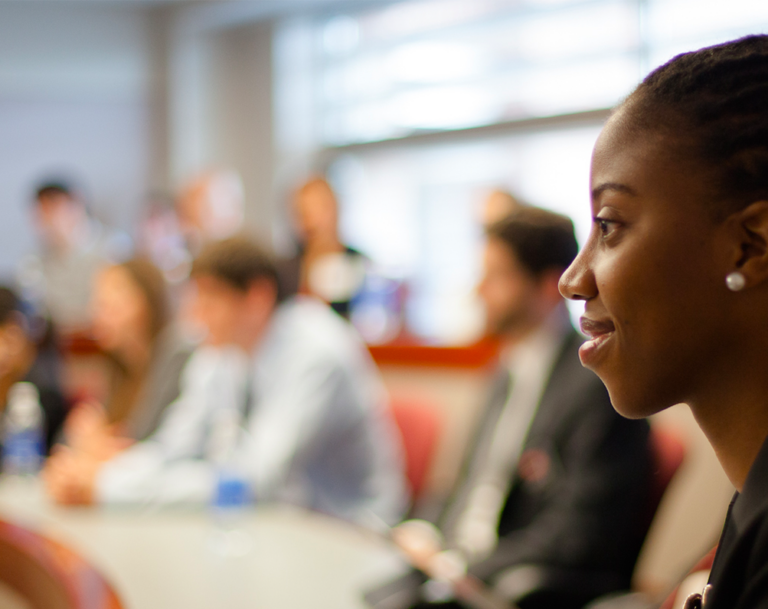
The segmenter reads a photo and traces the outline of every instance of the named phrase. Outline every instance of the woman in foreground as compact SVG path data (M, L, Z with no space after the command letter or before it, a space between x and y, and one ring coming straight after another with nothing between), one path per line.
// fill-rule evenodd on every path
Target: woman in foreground
M560 290L567 298L586 301L581 327L591 339L579 350L582 364L596 372L606 385L616 410L630 418L645 417L680 402L688 404L738 492L732 503L704 599L706 609L768 607L768 318L768 36L754 36L679 56L650 74L610 118L595 145L591 174L593 228L587 245L561 279Z

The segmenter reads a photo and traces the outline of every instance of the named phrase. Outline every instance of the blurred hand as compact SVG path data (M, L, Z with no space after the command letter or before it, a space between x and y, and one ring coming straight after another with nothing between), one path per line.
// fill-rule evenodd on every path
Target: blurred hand
M69 446L82 457L86 456L97 461L105 461L110 459L133 444L133 440L123 437L116 433L115 427L109 423L105 412L101 405L95 402L82 402L76 406L67 418L65 425L65 432Z
M437 528L429 522L422 520L410 520L402 523L392 530L392 539L406 556L413 566L428 574L433 558L442 552L443 539Z
M59 446L47 461L41 475L45 487L52 499L57 503L64 505L90 505L94 503L95 478L103 462L74 451L67 447Z

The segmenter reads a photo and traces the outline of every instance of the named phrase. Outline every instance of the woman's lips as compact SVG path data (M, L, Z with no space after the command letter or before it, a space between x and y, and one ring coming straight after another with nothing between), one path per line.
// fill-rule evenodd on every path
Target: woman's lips
M580 320L580 326L582 331L589 339L579 348L579 355L582 365L587 366L594 361L601 347L613 334L615 327L613 323L609 320L596 320L583 316Z

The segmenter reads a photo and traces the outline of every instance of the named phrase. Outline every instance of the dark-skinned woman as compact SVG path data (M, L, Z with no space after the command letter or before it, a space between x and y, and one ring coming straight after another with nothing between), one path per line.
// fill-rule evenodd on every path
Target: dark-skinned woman
M754 36L678 56L650 74L614 113L600 135L593 153L591 177L593 227L587 244L561 280L561 292L569 298L586 302L581 328L591 339L580 349L581 362L598 374L607 386L615 409L629 418L645 417L678 403L686 403L714 449L726 473L738 491L732 503L703 601L705 609L768 607L768 317L768 36Z

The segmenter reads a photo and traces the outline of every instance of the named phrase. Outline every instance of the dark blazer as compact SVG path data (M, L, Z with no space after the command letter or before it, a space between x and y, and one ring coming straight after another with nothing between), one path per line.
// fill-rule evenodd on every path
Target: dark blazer
M750 470L741 493L737 493L732 502L709 579L711 587L705 600L705 609L748 609L768 607L768 440L766 440Z
M595 375L581 366L577 352L583 338L571 329L555 363L533 421L500 518L499 544L491 556L470 570L480 578L505 590L505 595L525 606L579 606L602 594L628 588L633 568L647 528L652 463L648 422L625 420L613 410L605 387ZM493 388L453 496L439 523L442 530L449 534L461 512L509 393L508 374L504 372ZM536 584L518 591L531 599L527 602L510 586L516 566L537 567ZM410 586L418 585L418 578L410 574Z
M573 330L567 337L544 392L527 438L499 523L499 545L490 557L471 570L482 579L498 580L507 568L522 564L536 565L578 572L580 581L593 580L596 593L628 588L635 563L646 532L652 463L648 422L624 419L614 411L603 383L590 371L581 366L577 353L583 339ZM490 403L479 429L478 439L483 442L493 430L503 406L498 399ZM465 479L458 484L462 490L471 486L471 480ZM469 459L480 452L474 446Z

